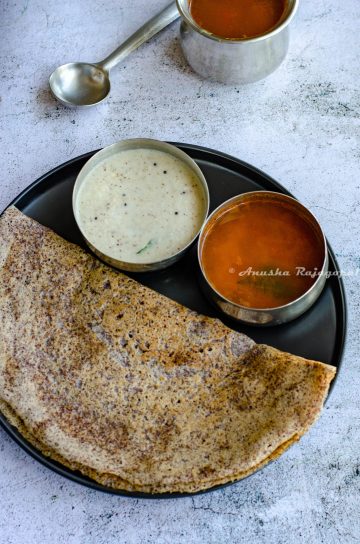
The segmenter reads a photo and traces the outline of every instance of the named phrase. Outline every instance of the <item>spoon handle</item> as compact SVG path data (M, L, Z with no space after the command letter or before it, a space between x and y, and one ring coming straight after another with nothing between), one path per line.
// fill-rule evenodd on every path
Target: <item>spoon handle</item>
M121 45L107 57L102 61L98 63L104 70L109 71L132 52L166 27L180 16L176 2L174 1L158 14L151 19L130 37Z

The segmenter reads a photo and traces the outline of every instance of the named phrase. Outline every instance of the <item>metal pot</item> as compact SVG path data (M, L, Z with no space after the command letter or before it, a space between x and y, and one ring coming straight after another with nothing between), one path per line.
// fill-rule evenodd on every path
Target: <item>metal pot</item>
M278 68L287 54L289 43L289 24L292 20L298 8L299 0L287 0L286 8L282 17L277 26L265 34L251 38L233 40L219 37L201 28L193 19L190 12L190 0L177 0L177 5L183 20L180 29L180 41L185 56L192 69L205 78L227 84L242 84L254 82L266 77Z

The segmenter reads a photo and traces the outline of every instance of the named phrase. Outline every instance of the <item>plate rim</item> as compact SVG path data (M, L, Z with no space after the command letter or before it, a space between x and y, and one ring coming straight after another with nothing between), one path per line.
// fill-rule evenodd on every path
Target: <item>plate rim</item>
M29 442L9 421L0 411L0 425L4 430L27 454L47 468L71 481L91 489L109 494L133 498L150 499L169 499L190 497L216 491L237 483L243 480L235 480L196 492L157 493L153 494L133 491L120 490L105 486L84 475L79 471L75 471L48 457ZM215 162L219 165L218 158L233 163L238 167L246 169L275 187L282 193L295 198L284 186L260 169L236 157L211 148L192 144L168 141L170 143L186 152L193 151L215 157ZM340 307L341 328L337 333L338 340L335 346L333 359L338 362L336 375L331 385L326 401L328 401L338 378L342 366L346 345L347 333L348 311L344 282L341 275L336 277L338 289L336 295L337 302L336 307L336 312L338 316ZM47 179L66 168L74 165L78 162L88 159L100 149L97 149L72 158L53 168L35 180L21 191L1 212L0 216L10 207L22 200ZM336 271L341 272L338 262L330 244L327 240L331 263ZM271 461L255 472L261 472ZM39 194L47 191L45 187Z

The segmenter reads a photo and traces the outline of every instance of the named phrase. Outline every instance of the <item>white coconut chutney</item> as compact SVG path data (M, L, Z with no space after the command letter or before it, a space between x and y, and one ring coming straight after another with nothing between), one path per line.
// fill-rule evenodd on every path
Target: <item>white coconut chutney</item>
M195 172L184 162L168 153L152 148L122 150L103 160L90 171L80 186L76 201L76 214L79 225L84 235L93 246L111 258L130 263L152 263L167 259L186 247L194 238L203 224L206 214L206 206L203 188Z

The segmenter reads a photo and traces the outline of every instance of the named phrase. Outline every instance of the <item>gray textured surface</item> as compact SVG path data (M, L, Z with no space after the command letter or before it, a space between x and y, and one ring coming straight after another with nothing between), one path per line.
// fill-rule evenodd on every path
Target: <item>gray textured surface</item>
M56 2L52 0L3 0L0 6L0 77L1 151L0 206L1 210L24 187L54 166L80 154L125 137L146 136L210 146L235 155L265 170L285 185L317 214L345 271L360 268L359 95L359 63L360 0L303 0L292 30L291 50L284 65L266 81L242 88L221 86L202 81L188 69L179 50L176 24L132 56L112 74L113 90L109 100L97 108L83 111L67 110L56 104L47 91L47 76L58 64L77 59L92 60L100 58L164 4L167 0L84 0ZM255 543L277 544L292 542L340 544L360 542L360 490L359 311L360 276L345 278L349 307L349 335L342 374L320 421L302 441L271 466L242 483L212 494L174 501L141 501L98 494L60 478L31 459L0 429L0 544L62 543L66 544L157 543Z

